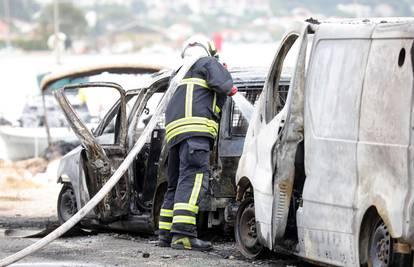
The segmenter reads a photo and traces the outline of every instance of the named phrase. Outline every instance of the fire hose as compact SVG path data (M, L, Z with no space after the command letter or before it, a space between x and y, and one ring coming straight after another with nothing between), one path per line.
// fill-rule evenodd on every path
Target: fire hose
M0 266L6 266L18 261L31 254L39 250L61 236L73 227L99 203L112 189L117 183L123 175L126 172L136 156L142 148L158 122L158 118L164 113L166 105L169 101L177 88L180 82L191 67L200 57L190 57L184 59L184 63L183 65L175 76L171 81L169 86L155 112L141 135L125 159L103 187L91 198L89 202L67 221L51 233L29 246L16 253L5 258L0 261Z

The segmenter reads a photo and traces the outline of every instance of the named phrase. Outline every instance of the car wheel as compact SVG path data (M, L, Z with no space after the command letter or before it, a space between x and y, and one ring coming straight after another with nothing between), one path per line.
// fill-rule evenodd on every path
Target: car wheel
M264 246L259 242L256 229L255 213L254 208L254 202L252 198L246 198L241 204L237 212L235 226L235 238L240 252L246 257L251 259L256 258L263 252Z
M387 227L383 221L380 218L373 226L369 241L368 252L368 266L384 267L391 266L393 242L393 240L389 232Z
M60 224L62 224L72 217L78 210L77 206L76 199L72 185L69 183L64 183L59 195L57 207L58 217Z

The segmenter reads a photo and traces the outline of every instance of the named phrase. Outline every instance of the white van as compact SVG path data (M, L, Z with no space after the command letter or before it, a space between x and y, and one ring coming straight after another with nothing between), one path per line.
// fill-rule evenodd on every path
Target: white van
M242 201L237 214L235 232L240 251L248 257L257 257L265 246L274 251L291 253L315 262L343 266L412 266L412 251L414 244L414 111L413 97L414 51L414 19L395 19L340 20L321 23L314 21L294 25L284 38L278 50L248 130L236 177L237 199ZM285 66L286 55L292 51L292 47L296 48L294 67L286 104L281 101L276 85Z

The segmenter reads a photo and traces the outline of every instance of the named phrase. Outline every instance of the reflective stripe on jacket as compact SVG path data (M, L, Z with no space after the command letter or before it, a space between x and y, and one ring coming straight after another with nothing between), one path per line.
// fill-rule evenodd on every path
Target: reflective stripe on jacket
M214 139L218 133L220 113L228 94L230 93L233 83L230 73L213 57L205 57L198 60L187 73L169 102L166 111L166 136L168 144L170 147L178 143L187 138L194 136L202 136L209 137Z

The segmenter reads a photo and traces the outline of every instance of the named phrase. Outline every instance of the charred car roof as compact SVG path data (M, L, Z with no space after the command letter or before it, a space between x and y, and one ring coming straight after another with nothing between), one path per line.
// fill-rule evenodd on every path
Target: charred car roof
M105 72L112 73L127 74L125 73L136 74L155 73L164 68L156 65L133 63L119 63L115 64L111 63L112 64L99 64L90 66L86 66L74 68L65 68L51 73L47 75L42 79L41 84L41 91L44 92L49 86L58 81L63 79L70 78L74 78L86 76L90 76L100 74Z
M169 72L174 73L170 70L164 69L160 66L140 64L121 63L119 64L103 64L62 70L51 73L44 77L41 82L41 91L43 92L56 82L60 80L71 78L75 79L84 77L85 76L97 75L105 72L123 74L129 73L134 74L142 74L149 73L155 76L165 74ZM267 68L255 67L249 67L237 68L238 67L229 69L233 79L234 85L245 90L261 90L267 75ZM280 83L289 82L289 78L282 78ZM137 89L127 90L128 94L134 93Z

